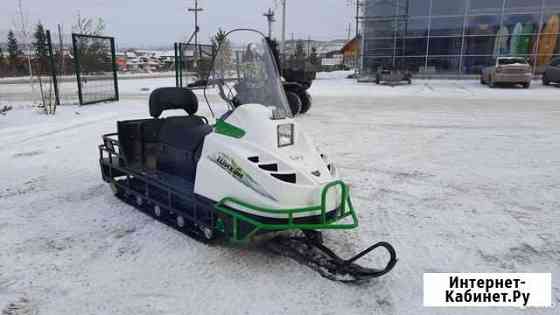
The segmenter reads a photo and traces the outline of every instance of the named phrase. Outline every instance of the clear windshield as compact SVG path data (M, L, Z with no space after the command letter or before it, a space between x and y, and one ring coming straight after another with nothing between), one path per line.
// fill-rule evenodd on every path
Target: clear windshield
M208 83L207 89L216 88L218 94L227 104L230 110L245 104L259 104L273 108L276 116L291 116L288 103L273 56L265 37L261 33L251 30L236 30L229 33L220 42Z

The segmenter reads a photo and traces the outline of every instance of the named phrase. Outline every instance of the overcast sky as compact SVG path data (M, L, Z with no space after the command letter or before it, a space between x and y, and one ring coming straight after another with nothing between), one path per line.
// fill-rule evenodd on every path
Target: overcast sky
M64 24L65 32L70 33L78 10L83 17L101 17L105 20L107 27L106 33L116 37L120 46L143 46L166 45L178 40L183 40L194 30L192 13L186 14L186 8L194 6L194 0L168 0L152 1L138 0L134 1L126 0L22 0L25 12L34 25L39 20L54 32L58 23ZM287 38L290 39L292 31L297 38L333 39L346 38L348 25L353 22L354 11L347 0L288 0L287 29ZM266 20L262 15L269 7L273 8L277 7L277 21L274 30L276 36L280 38L280 5L278 0L199 0L200 5L206 10L200 14L201 40L205 41L220 28L227 30L238 27L252 27L266 32L267 27ZM17 12L17 0L0 0L0 41L4 41L6 31L13 27L13 21Z

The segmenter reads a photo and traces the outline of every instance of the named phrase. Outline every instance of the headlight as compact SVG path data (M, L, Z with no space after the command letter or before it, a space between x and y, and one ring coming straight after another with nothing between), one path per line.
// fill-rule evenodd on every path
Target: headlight
M295 144L294 143L294 125L292 124L280 124L282 125L278 125L277 129L278 143L278 147L283 147L291 145Z

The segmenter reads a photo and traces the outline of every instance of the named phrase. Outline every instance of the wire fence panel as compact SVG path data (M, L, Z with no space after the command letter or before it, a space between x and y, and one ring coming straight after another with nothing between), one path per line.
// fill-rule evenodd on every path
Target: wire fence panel
M80 105L84 105L119 100L119 96L116 61L115 44L113 37L97 36L78 34L72 34L72 38L74 54L74 64L75 64L79 101Z
M211 70L212 63L215 53L215 47L212 45L197 45L186 43L175 43L176 73L176 83L177 87L184 87L192 84L196 85L196 81L206 80Z

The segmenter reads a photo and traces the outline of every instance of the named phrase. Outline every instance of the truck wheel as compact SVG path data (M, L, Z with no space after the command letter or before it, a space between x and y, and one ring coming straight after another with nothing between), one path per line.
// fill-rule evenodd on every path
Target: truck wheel
M531 85L531 84L529 81L528 83L524 83L523 86L525 89L529 89Z
M496 84L493 79L490 79L489 83L489 87L491 88L495 88L496 86Z
M298 95L294 92L288 91L286 94L290 108L292 112L293 117L294 116L298 115L301 111L302 107L302 102Z
M304 92L303 96L302 94L301 101L302 105L300 113L303 114L304 114L308 112L310 108L312 103L312 99L311 95L306 92Z
M486 84L482 75L480 78L480 81L481 85L485 85Z
M377 75L376 77L375 82L378 86L380 83L380 79Z
M550 81L549 80L546 76L546 75L543 74L542 81L543 85L548 86L550 85Z

